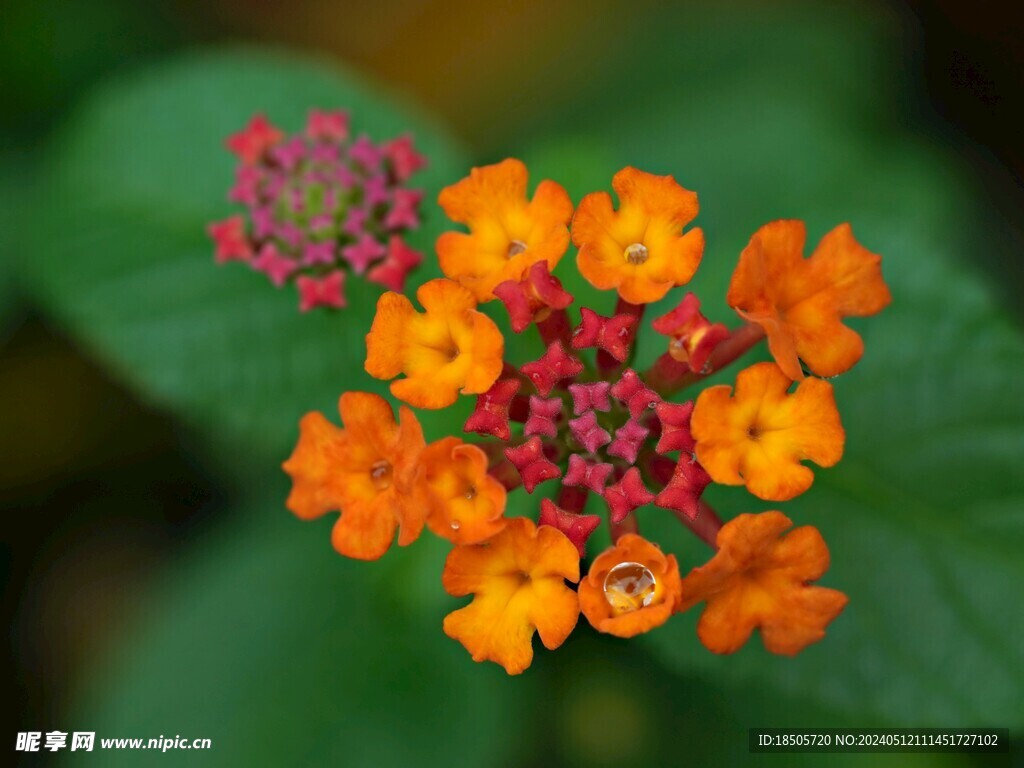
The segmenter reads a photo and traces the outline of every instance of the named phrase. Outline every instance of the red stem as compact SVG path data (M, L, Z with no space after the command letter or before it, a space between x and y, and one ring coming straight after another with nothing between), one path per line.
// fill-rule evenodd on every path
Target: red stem
M535 323L546 348L554 341L561 341L566 348L570 348L570 323L566 309L553 309L545 320Z
M530 410L529 399L528 395L516 394L510 403L509 410L509 420L519 423L524 423L528 419Z
M620 537L628 533L638 533L639 529L637 519L634 513L631 512L618 523L610 523L610 531L613 544L617 542Z
M677 510L672 510L678 519L692 531L695 535L714 549L717 549L717 535L723 523L714 510L705 502L701 500L696 518L691 520L686 514Z
M565 511L579 514L583 512L589 493L586 488L575 486L567 486L563 485L559 493L556 504Z

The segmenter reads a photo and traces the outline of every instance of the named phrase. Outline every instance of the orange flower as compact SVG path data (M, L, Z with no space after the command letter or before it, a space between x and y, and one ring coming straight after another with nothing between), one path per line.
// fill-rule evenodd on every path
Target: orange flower
M465 394L485 393L497 379L503 367L504 339L494 322L476 309L476 302L468 290L450 280L438 279L427 282L417 290L417 298L426 311L418 314L406 296L389 291L380 297L372 327L366 338L367 347L366 372L379 379L390 379L404 372L407 378L391 383L391 391L394 396L416 407L436 409L451 405L457 398L460 389Z
M483 450L456 437L447 437L428 446L421 458L429 512L425 522L432 532L457 544L475 544L491 537L503 529L507 521L504 516L507 494L504 485L488 474L488 459Z
M661 625L674 613L679 601L681 585L678 563L673 555L666 555L655 545L636 534L625 534L612 546L595 559L586 577L579 585L579 597L581 610L593 627L599 631L622 637L631 637Z
M552 272L565 252L569 241L568 226L573 210L572 201L562 186L550 180L540 182L531 202L526 197L528 174L525 164L515 159L507 159L498 164L472 169L469 176L441 191L438 201L451 220L468 225L470 233L449 232L441 235L436 244L441 269L446 275L470 289L480 303L494 299L493 289L506 280L521 281L530 266L544 260Z
M536 526L527 518L509 519L504 530L483 544L455 547L447 558L442 578L445 589L453 596L475 595L471 604L448 615L444 621L444 633L463 644L476 661L490 660L502 665L509 674L519 674L529 666L533 659L532 638L535 629L549 651L558 648L574 629L579 613L578 595L564 584L564 579L575 582L579 580L579 553L570 540L557 529L549 526Z
M682 235L681 229L696 217L699 207L696 193L684 189L670 176L657 176L627 166L614 176L612 184L621 205L615 212L610 194L604 191L589 194L581 201L572 223L572 239L579 249L577 261L580 271L589 282L599 289L617 288L621 299L636 304L648 303L662 299L671 287L684 285L692 278L700 263L704 246L703 232L697 227Z
M779 511L771 511L761 514L742 514L723 526L717 536L718 552L707 564L693 570L682 581L682 610L686 610L700 602L707 601L697 627L698 637L714 653L733 653L744 645L755 628L760 628L764 646L772 653L793 656L808 645L823 638L826 626L843 610L849 599L841 592L807 584L823 576L829 565L829 551L818 530L807 525L781 536L793 523Z
M881 275L881 257L868 251L855 240L849 224L842 224L826 235L808 260L802 257L807 232L803 221L781 220L767 224L755 233L741 255L728 290L727 301L742 317L763 327L767 335L770 351L784 372L794 381L805 378L798 360L802 360L815 375L829 377L848 371L863 355L863 342L859 335L840 321L842 317L873 315L891 303L891 294Z
M710 386L698 396L691 419L691 432L696 442L695 452L698 460L715 482L728 485L746 485L748 490L761 499L777 501L789 500L807 490L813 482L813 471L799 462L808 459L825 468L835 465L842 456L845 436L830 383L812 377L800 383L794 393L787 394L792 382L775 363L757 363L738 373L734 395L728 385Z
M286 506L301 519L314 519L336 509L343 513L333 528L332 543L342 555L370 561L381 557L392 544L396 528L400 528L399 544L404 546L417 540L424 523L424 513L414 497L414 485L418 469L418 459L425 446L422 430L413 413L405 407L400 408L401 424L396 423L390 405L377 394L351 392L341 395L339 408L344 428L335 427L319 412L307 413L300 422L300 438L292 455L282 466L292 479L293 485Z

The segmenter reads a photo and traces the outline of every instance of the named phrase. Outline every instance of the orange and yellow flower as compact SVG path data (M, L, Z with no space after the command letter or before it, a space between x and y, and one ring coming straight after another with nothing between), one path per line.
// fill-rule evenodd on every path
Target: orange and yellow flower
M293 454L282 466L294 482L286 506L301 519L313 519L335 510L342 512L333 529L331 542L342 555L372 561L387 552L399 528L399 544L404 546L416 540L422 531L425 513L415 494L419 458L425 446L422 429L413 413L403 406L400 410L401 424L396 423L390 404L378 395L360 392L342 394L339 405L343 428L336 427L319 412L307 413L300 422L300 436Z
M840 225L826 235L808 260L803 258L807 230L801 220L781 220L767 224L755 233L742 253L728 290L727 301L742 317L763 327L767 335L770 351L784 372L794 381L804 378L800 360L816 375L830 377L848 371L863 355L863 341L857 333L841 322L843 317L873 315L891 303L891 294L881 275L880 258L856 242L849 224Z
M404 372L406 378L392 382L391 391L394 396L416 407L431 409L443 408L455 402L460 391L465 394L485 393L497 379L503 367L504 340L493 320L476 310L477 303L469 290L450 280L438 279L427 282L417 290L417 297L425 312L417 313L408 297L390 291L381 296L370 332L366 338L367 347L366 372L379 379L391 379Z
M805 379L792 394L787 393L792 383L778 366L771 362L756 364L738 373L734 394L728 384L709 387L698 396L691 419L691 432L696 442L695 451L698 460L715 482L728 485L745 485L750 492L761 499L777 501L789 500L807 490L813 482L813 472L800 461L810 460L823 467L834 466L842 456L845 438L831 384L816 378Z
M482 544L456 546L447 558L442 578L445 589L453 596L475 595L471 604L448 615L444 621L444 633L463 644L476 661L490 660L500 664L510 674L519 674L531 664L533 656L532 639L535 630L548 650L554 650L566 640L576 625L580 608L577 594L566 586L565 581L579 581L579 554L572 542L557 529L549 526L536 526L528 518L514 518L493 538Z
M440 235L436 245L441 269L448 277L468 288L481 303L494 299L493 289L506 280L520 281L534 262L545 261L552 272L566 250L569 242L568 226L573 210L572 202L564 188L556 182L545 180L539 184L532 200L527 199L528 172L525 165L517 159L507 159L497 164L472 169L469 176L441 191L438 201L451 220L468 225L470 233L450 232Z
M426 523L432 532L457 544L476 544L493 536L502 530L507 522L504 516L507 492L502 484L488 473L488 457L479 447L467 444L457 437L446 437L428 446L421 458L428 511Z
M572 221L572 239L579 249L577 261L581 274L598 289L616 289L623 300L635 304L644 304L660 300L672 287L684 285L692 278L700 263L704 246L703 232L697 227L682 235L682 229L696 217L699 207L696 193L685 189L670 176L657 176L627 166L615 175L612 184L620 203L618 211L614 210L611 196L604 191L588 194L581 202Z
M717 536L718 553L706 564L691 571L682 581L681 611L703 602L707 604L697 625L698 638L712 652L724 654L735 652L745 644L755 628L759 628L765 648L773 653L791 656L824 637L826 627L845 607L848 598L841 592L808 584L822 576L829 568L829 551L818 530L809 526L800 527L782 535L793 524L782 512L771 511L760 514L742 514L723 526Z
M672 555L666 555L655 545L636 534L625 534L610 548L597 557L579 587L580 608L593 627L599 631L626 638L646 632L665 623L675 611L680 600L681 580L676 558Z

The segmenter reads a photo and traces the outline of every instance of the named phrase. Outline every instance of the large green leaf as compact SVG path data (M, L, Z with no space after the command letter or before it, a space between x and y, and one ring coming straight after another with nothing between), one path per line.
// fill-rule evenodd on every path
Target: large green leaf
M243 50L198 54L119 79L99 89L71 119L50 154L42 181L31 259L22 262L30 290L76 337L146 398L182 416L201 433L216 438L228 463L267 463L286 454L302 412L314 408L332 411L341 390L384 388L363 373L364 337L379 290L352 279L348 289L350 305L344 312L299 314L294 290L275 290L262 276L235 264L217 269L204 226L233 210L225 198L233 177L234 158L223 148L224 138L244 125L255 112L263 112L288 131L302 128L309 108L345 108L351 111L354 130L381 140L410 131L429 159L429 168L414 180L426 188L426 224L411 239L415 246L429 253L441 222L433 201L440 186L465 173L467 162L441 129L413 109L396 106L382 90L326 65L284 55L270 55ZM411 284L437 274L436 260L428 259Z
M822 583L847 591L852 601L823 641L792 660L766 654L756 639L734 657L715 657L702 648L695 637L696 610L646 639L673 666L737 684L774 686L868 721L902 724L1024 724L1024 644L1024 613L1016 609L1011 590L1024 581L1024 478L1018 466L1024 451L1024 404L1018 394L1024 370L1024 337L964 257L990 246L987 232L1000 226L978 211L969 194L969 176L902 136L849 131L828 114L801 113L810 121L776 118L721 135L728 102L710 90L706 98L648 114L642 122L613 121L603 133L549 141L526 153L535 176L567 180L575 199L590 189L607 187L612 170L626 164L669 173L700 193L708 249L694 287L712 316L732 322L723 294L740 249L757 226L775 217L794 216L808 220L811 245L832 226L847 219L866 246L883 254L883 270L894 295L893 305L879 316L852 322L864 335L867 353L853 370L834 381L847 436L846 456L835 469L817 471L815 485L797 500L783 504L762 503L741 489L712 489L707 496L726 516L779 507L797 522L819 525L832 551L832 568ZM650 508L641 523L645 531L681 552L687 566L708 558L708 551L677 531L664 512ZM651 360L661 343L652 334L641 355ZM716 379L731 381L734 369Z
M408 602L426 592L441 593L440 579L399 593L403 556L371 564L340 558L329 549L322 526L302 526L283 515L272 514L285 482L276 480L266 488L268 500L246 505L232 518L250 523L209 537L175 570L153 587L137 612L136 628L112 643L108 657L93 668L68 718L76 730L94 731L98 738L211 738L211 750L186 752L189 765L359 765L390 766L501 765L517 747L515 723L525 718L523 698L534 687L530 680L511 681L497 665L473 665L461 647L444 636L433 612L408 612ZM106 765L162 764L171 756L160 752L102 749ZM402 554L436 558L441 554L425 540L422 549ZM70 752L63 755L70 766L80 758Z
M14 267L21 253L21 244L24 234L19 225L24 216L27 203L24 191L24 181L29 163L26 159L14 158L9 153L0 155L0 334L5 330L9 320L15 310L15 300Z

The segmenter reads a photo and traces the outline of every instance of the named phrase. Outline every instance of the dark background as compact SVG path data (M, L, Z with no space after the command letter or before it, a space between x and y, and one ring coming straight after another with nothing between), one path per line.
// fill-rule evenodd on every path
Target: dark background
M192 457L189 434L164 415L141 405L17 293L0 307L0 497L4 522L0 542L4 621L10 629L0 677L15 719L2 735L61 721L65 705L108 640L133 620L134 599L173 560L219 523L232 491L218 486ZM59 3L6 3L0 13L0 140L3 158L31 172L33 156L88 86L108 74L193 44L242 39L320 50L343 59L434 109L470 147L501 145L503 97L488 84L510 77L508 50L527 31L543 25L548 35L571 35L613 36L622 3L500 4L501 22L496 27L487 2L404 2L394 8L362 3L244 1ZM879 12L897 19L912 112L971 158L1007 221L1020 222L1020 180L1024 167L1019 118L1024 89L1023 14L1002 10L998 3L941 1L876 4ZM978 253L1020 318L1021 304L1012 297L1024 280L1024 265ZM545 91L521 94L512 107L527 123L561 87L556 76ZM457 54L468 49L472 67L461 67ZM450 55L449 66L420 64Z

